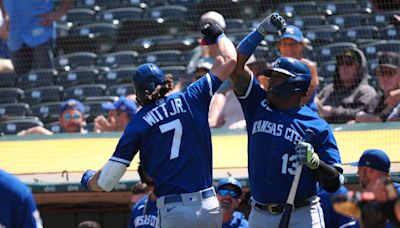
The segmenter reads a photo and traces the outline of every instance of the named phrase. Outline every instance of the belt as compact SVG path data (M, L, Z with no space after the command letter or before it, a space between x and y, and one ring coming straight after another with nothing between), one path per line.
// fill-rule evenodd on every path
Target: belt
M277 214L282 213L284 209L286 204L277 204L273 203L269 204L263 204L255 203L254 206L260 209L268 212L272 214ZM296 201L294 204L294 209L299 208L310 205L310 202L307 200L303 200L299 201Z
M177 195L169 195L164 197L164 205L172 203L181 202L183 202L183 199L181 195L179 194L175 194ZM202 197L204 199L215 196L215 193L213 188L208 189L203 191L201 191Z

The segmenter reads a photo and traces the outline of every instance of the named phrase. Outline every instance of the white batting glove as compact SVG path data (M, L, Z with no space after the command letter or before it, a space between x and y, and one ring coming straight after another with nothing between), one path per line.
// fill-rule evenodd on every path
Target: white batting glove
M263 36L267 36L269 34L273 34L278 33L279 37L282 33L284 33L286 29L286 23L284 19L277 13L272 13L262 20L258 26L257 25L257 29Z
M318 155L314 152L314 148L313 147L310 143L304 142L301 143L295 146L296 153L298 162L299 162L307 166L311 169L315 169L319 167L320 160Z

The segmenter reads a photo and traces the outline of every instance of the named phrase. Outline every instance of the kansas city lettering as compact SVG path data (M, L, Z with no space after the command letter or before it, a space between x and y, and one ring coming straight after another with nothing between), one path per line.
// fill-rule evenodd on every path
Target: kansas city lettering
M278 124L270 121L264 120L258 120L260 121L256 121L253 123L252 134L261 133L269 134L275 136L281 136L288 141L292 142L296 144L302 141L303 141L303 137L296 131L293 129L289 127L285 128L283 124Z
M180 113L185 113L186 111L183 106L182 100L180 98L176 98L169 101L171 108L169 109L166 108L167 103L163 103L155 107L151 110L146 113L143 117L143 121L144 120L151 126L152 126L156 123L169 117L174 116Z

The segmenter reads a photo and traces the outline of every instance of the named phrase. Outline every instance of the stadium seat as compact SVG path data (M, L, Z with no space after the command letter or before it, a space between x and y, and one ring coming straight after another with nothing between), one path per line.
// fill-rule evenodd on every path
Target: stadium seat
M305 1L303 2L294 2L282 3L278 5L278 12L282 12L286 17L292 17L298 15L309 15L318 14L319 10L315 1Z
M29 104L23 103L8 103L4 104L0 104L0 120L5 120L9 118L18 117L31 116L32 114Z
M119 51L121 52L116 52L104 54L98 58L98 62L97 65L103 67L114 68L137 65L139 62L139 54L135 51Z
M86 121L89 122L93 122L95 118L99 115L107 116L108 111L102 108L102 103L104 103L104 101L84 101L83 104L85 108L85 113Z
M98 72L98 70L93 68L79 68L79 69L63 72L59 74L56 81L58 85L62 86L65 88L81 84L94 84L96 80Z
M54 133L61 133L62 131L62 129L59 122L57 121L53 122L52 122L45 125L44 127L49 130L53 132Z
M0 73L0 88L3 87L12 87L16 86L17 79L18 77L16 73Z
M327 24L335 25L339 26L341 29L346 27L350 27L359 26L365 25L364 21L363 14L359 13L355 13L351 14L337 15L329 17L327 21L329 23Z
M339 27L335 25L330 25L319 28L318 28L307 30L303 32L306 38L308 38L315 46L319 46L335 42L337 40L337 36L339 29Z
M358 46L354 43L348 42L339 42L337 43L329 44L321 46L316 49L316 57L318 62L323 62L333 60L335 60L336 56L340 54L345 50L349 48L356 47Z
M379 31L377 27L375 26L354 26L356 27L351 27L340 31L342 39L347 41L359 43L359 44L372 41L377 40L379 36Z
M79 85L70 87L65 89L64 92L64 99L70 99L72 98L80 100L84 100L85 97L92 96L101 96L105 95L106 87L105 85L101 84L86 84L84 85Z
M345 1L333 1L323 2L320 7L322 12L323 13L327 15L334 15L350 13L355 13L364 11L360 8L360 5L356 2L358 1L351 0L347 0Z
M43 126L43 123L36 117L23 117L21 118L17 118L9 120L3 121L0 124L0 130L3 134L7 135L11 135L16 134L21 131L24 130L34 127L39 126Z
M133 94L134 94L134 89L132 83L123 83L125 84L121 84L113 85L108 87L107 90L106 94L108 95L115 96L127 96Z
M122 5L129 6L139 7L144 8L149 8L161 6L169 3L165 0L122 0Z
M89 52L78 52L74 53L58 56L55 62L56 62L56 68L59 70L63 70L67 71L75 69L79 67L94 67L96 64L97 58L97 54Z
M63 90L63 87L54 85L55 86L46 86L29 89L25 91L25 99L24 97L23 101L31 105L45 102L60 101L61 99L62 94Z
M24 91L19 88L12 88L8 87L10 88L0 88L0 103L17 103L21 101L24 97Z
M321 26L326 25L326 20L325 16L321 15L311 15L307 16L297 16L293 18L292 22L289 22L292 24L302 29L306 29L312 27Z
M335 72L336 68L336 60L331 60L333 61L329 61L323 62L318 64L318 73L320 80L322 84L326 85L333 82L333 76Z
M98 77L97 83L102 84L109 86L117 84L130 83L132 82L132 76L136 70L136 67L122 67L124 68L120 68L107 71L100 73Z
M383 12L377 12L371 15L373 16L365 18L369 20L366 22L370 25L373 25L381 28L387 26L393 22L393 15L398 14L400 13L399 11L387 11Z
M60 115L60 109L62 102L58 101L60 102L49 102L33 105L31 109L32 109L33 115L36 116L40 118L42 122L47 123L53 122L58 120Z
M84 8L75 8L68 10L68 11L60 20L60 22L68 25L69 27L82 25L85 24L92 23L94 19L96 12L95 10Z
M178 5L166 5L164 6L160 6L148 9L148 11L146 14L147 17L157 19L162 19L171 18L185 20L186 14L188 13L188 9L186 7Z
M161 67L161 68L165 74L172 74L174 76L174 80L178 80L187 76L186 69L186 67L184 66L168 66L164 67Z
M379 31L380 36L379 34L380 39L387 40L398 40L399 38L400 32L400 28L391 25L384 28L380 28Z
M226 26L225 32L227 33L236 32L240 32L247 31L250 29L246 25L243 19L237 18L229 18L225 20Z
M118 26L110 23L91 23L93 24L89 24L76 27L71 30L70 34L75 36L77 35L90 38L95 39L96 45L98 45L98 52L103 53L109 52L113 47L115 44L117 38Z
M271 58L271 54L272 50L267 46L258 46L253 53L253 54L256 58L257 59L263 59L270 60Z
M126 7L122 8L118 8L110 9L100 12L99 19L100 20L107 22L115 23L119 23L132 19L140 18L142 17L143 9L136 7Z
M235 45L239 43L248 33L249 32L234 32L236 33L232 33L226 34L228 37Z
M144 53L142 55L142 60L141 58L142 63L154 63L159 66L167 66L185 64L184 60L181 58L182 54L181 51L173 50L167 50L163 51L159 51Z
M78 6L76 7L81 7L93 9L97 11L99 11L103 9L120 7L121 3L121 1L119 0L77 0L76 5Z
M57 38L64 37L68 36L69 35L70 27L68 25L57 23L56 26L56 30Z
M197 46L198 46L198 44L197 40L191 37L183 36L179 37L174 37L173 39L169 39L159 40L153 47L155 48L152 50L156 51L167 50L171 50L186 51L191 50Z
M41 69L39 70L34 70L23 76L19 77L18 82L18 86L23 89L32 88L49 85L54 85L54 83L57 73L58 72L52 69Z
M379 41L368 43L362 46L361 47L361 48L366 56L368 60L377 58L377 53L381 51L385 51L400 52L400 41L398 40L391 40L385 41L387 40L383 40Z
M216 11L223 15L226 19L229 18L252 19L254 19L259 16L260 12L265 12L264 8L258 7L260 0L237 0L233 1L219 0L212 0L214 1L206 0L206 1L202 0L200 1L191 1L197 4L196 5L192 5L190 9L194 11L192 20L196 24L198 24L199 19L202 14L212 10L212 11ZM271 11L271 8L267 9Z

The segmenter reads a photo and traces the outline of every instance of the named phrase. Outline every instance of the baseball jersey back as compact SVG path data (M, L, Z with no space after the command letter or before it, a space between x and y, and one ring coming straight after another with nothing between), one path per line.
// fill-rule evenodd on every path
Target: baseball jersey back
M316 152L321 160L330 165L337 167L341 170L341 162L339 153L334 136L328 124L306 106L284 111L273 109L266 98L267 94L260 86L257 80L252 76L250 84L246 93L243 97L238 97L243 109L247 125L248 143L248 165L250 186L253 198L260 203L285 203L293 180L296 168L299 165L296 159L295 151L295 147L299 142L306 141L312 144ZM315 172L304 166L301 176L296 195L296 200L302 200L310 197L316 194L316 187L317 177Z
M160 196L198 191L212 186L212 158L211 135L208 123L208 112L211 99L217 88L221 85L222 81L212 74L208 74L188 87L186 92L182 93L176 93L152 103L143 106L128 125L117 146L116 150L110 160L122 163L128 166L139 149L140 151L140 160L146 172L155 181L155 195Z
M30 190L21 182L17 178L6 172L0 169L0 200L1 204L0 211L0 227L31 228L37 228L42 227L42 222L38 211Z
M141 199L132 207L131 218L129 224L129 228L147 228L156 227L157 222L158 210L156 206L156 202L150 199L149 195L146 195Z

